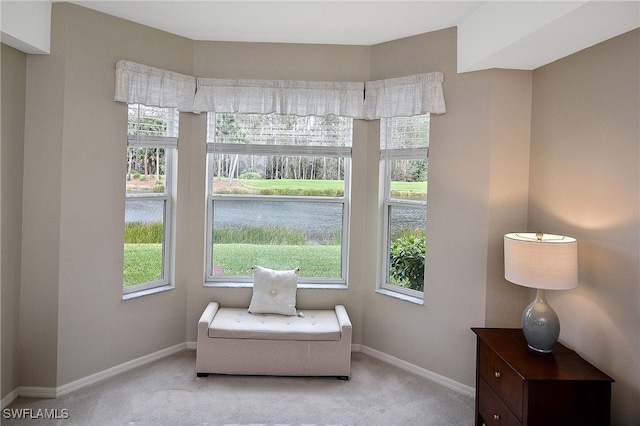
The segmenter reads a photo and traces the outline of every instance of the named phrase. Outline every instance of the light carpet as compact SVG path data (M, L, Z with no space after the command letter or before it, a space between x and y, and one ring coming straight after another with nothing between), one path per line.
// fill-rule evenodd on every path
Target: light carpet
M8 419L3 416L1 425L127 425L131 426L154 425L218 425L285 424L361 425L470 426L474 424L474 400L429 380L359 353L352 353L352 372L350 382L329 378L242 376L210 375L204 379L195 376L195 350L186 350L87 387L56 399L17 398L8 409L55 410L60 413L68 412L67 419Z

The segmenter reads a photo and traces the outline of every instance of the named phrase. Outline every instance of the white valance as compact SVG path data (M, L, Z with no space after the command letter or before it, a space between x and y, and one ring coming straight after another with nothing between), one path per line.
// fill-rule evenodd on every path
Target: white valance
M194 111L207 111L223 113L253 113L268 114L272 113L305 116L311 115L320 116L334 115L358 118L362 115L364 83L360 82L302 81L288 80L246 80L197 78L197 90L194 102Z
M396 117L421 115L427 113L441 114L446 112L446 108L442 86L443 75L440 71L429 73L375 81L365 83L366 96L364 102L364 119L376 119L386 117Z
M186 111L192 111L193 99L196 87L196 81L194 77L123 60L119 60L116 66L116 81L115 100L130 103L139 103L147 106L164 107L174 107Z
M115 100L130 103L140 103L148 106L175 107L183 111L208 111L222 113L239 113L284 114L304 116L314 115L319 116L335 115L369 120L390 117L422 115L426 113L441 114L446 112L443 90L443 74L438 72L367 82L300 81L294 80L246 80L199 78L122 60L117 62Z

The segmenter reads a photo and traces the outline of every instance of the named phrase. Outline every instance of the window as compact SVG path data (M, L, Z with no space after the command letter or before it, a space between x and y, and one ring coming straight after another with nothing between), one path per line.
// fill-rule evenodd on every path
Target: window
M430 116L428 114L411 117L381 118L381 164L383 192L384 226L383 232L382 289L421 299L423 298L426 233L427 182Z
M172 243L172 189L175 185L172 181L172 161L177 147L178 125L178 111L174 108L149 107L139 104L130 104L128 108L128 136L126 180L124 264L123 273L123 291L124 295L149 289L171 285Z
M300 268L299 281L300 285L346 285L350 163L352 132L352 119L334 116L295 116L271 114L210 114L208 121L208 183L207 278L209 285L225 285L251 282L251 267L257 265L274 269L289 269Z

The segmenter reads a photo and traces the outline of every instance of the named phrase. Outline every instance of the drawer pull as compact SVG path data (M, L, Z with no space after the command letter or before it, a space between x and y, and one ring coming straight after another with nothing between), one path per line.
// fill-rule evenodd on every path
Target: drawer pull
M496 378L500 378L501 377L501 373L497 371L495 371L494 374Z
M501 420L501 416L498 414L494 414L494 416L493 417L495 421L499 421Z

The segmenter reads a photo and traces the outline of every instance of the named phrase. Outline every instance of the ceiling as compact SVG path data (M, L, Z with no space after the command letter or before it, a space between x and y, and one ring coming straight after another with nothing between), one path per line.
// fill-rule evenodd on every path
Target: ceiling
M264 0L254 1L180 0L166 1L148 0L126 1L103 1L85 0L72 3L188 38L193 40L361 45L367 46L451 27L457 27L457 46L458 72L495 68L531 70L636 28L640 27L640 1L569 0L561 1L512 0L508 1L456 1L417 0L407 1L362 0L357 1L301 0L276 1ZM50 18L51 10L42 10L40 4L50 9L50 2L57 3L65 0L34 1L3 1L2 42L26 47L26 53L48 53L49 31L42 26ZM38 38L41 45L34 49L37 43L30 40Z
M195 40L330 44L353 45L370 45L445 28L455 26L469 13L483 2L475 1L125 1L72 1L77 4Z

